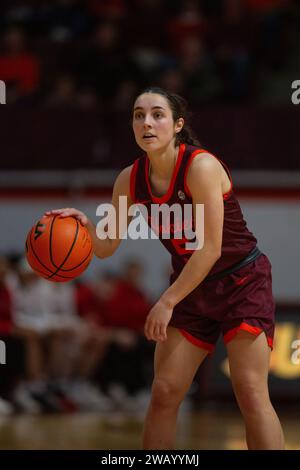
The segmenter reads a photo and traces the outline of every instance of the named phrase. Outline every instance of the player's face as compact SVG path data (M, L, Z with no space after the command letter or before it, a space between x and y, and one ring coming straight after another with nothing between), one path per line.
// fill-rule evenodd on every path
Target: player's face
M167 100L162 95L151 93L144 93L138 97L134 105L133 120L133 129L135 137L137 143L144 151L149 152L158 150L164 148L169 145L174 138L176 133L177 126L174 122L171 110Z

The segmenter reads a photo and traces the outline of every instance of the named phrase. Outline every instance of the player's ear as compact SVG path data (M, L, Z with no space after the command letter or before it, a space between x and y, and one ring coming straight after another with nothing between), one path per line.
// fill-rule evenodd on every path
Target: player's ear
M184 119L182 118L180 118L176 121L175 126L175 132L178 133L183 129L184 125Z

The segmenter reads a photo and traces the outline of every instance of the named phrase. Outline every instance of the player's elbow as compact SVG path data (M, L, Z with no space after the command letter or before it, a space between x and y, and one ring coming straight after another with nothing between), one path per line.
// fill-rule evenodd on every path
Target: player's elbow
M112 256L116 250L118 246L118 243L113 243L111 240L107 239L106 242L108 243L102 244L102 243L97 246L94 247L94 253L98 258L103 259L108 258Z
M98 258L103 259L107 258L111 256L111 254L95 251L94 252L95 256Z
M213 245L215 244L208 246L207 245L206 250L207 252L214 262L215 262L221 257L222 253L221 247L218 245Z
M94 255L99 258L102 259L108 258L113 255L113 254L115 250L107 250L103 251L98 249L94 250Z

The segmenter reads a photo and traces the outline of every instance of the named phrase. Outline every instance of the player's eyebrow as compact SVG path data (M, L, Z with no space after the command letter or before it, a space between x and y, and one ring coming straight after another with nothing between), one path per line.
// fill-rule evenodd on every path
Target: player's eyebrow
M160 106L154 106L150 109L154 110L152 109L160 109L164 110L164 108ZM141 107L137 106L139 107L136 107L135 106L134 111L138 110L142 110L145 108Z

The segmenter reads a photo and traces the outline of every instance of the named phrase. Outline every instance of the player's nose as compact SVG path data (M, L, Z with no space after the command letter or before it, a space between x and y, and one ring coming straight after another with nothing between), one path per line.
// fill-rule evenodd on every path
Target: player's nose
M148 129L152 127L151 118L151 117L146 115L144 119L144 123L143 124L145 129Z

